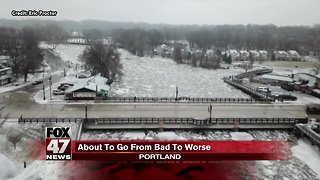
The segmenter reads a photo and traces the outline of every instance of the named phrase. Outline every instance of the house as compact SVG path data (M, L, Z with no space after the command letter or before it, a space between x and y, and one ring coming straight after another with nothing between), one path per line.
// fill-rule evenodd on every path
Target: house
M156 54L164 57L168 55L169 53L169 49L170 47L165 44L163 44L159 46L155 49Z
M269 59L268 56L268 52L265 50L260 50L258 51L259 55L259 60L265 61Z
M259 52L255 50L251 50L250 49L249 54L251 54L251 56L255 57L253 58L258 58L259 56Z
M13 80L11 68L5 66L1 64L0 65L0 85L5 85L3 84L11 83Z
M177 45L181 47L182 48L190 48L190 46L189 41L185 40L168 40L163 42L165 43L165 44L171 47L173 47Z
M206 54L204 54L208 57L215 57L216 55L215 51L211 49L207 50L206 49Z
M231 56L232 61L235 61L240 59L240 53L236 50L228 50L227 53L228 56Z
M110 89L110 86L105 83L109 80L99 75L96 76L88 80L87 82L76 84L67 89L66 89L65 93L66 91L65 99L93 99L98 96L107 96L108 93Z
M4 55L0 56L0 64L5 65L3 66L10 67L12 64L12 60L10 56L2 56Z
M285 76L274 74L266 74L259 76L257 79L261 82L265 84L279 85L292 83L293 81L293 79L291 77Z
M273 53L276 61L277 60L286 60L288 56L287 52L283 51L275 51Z
M287 50L287 55L289 56L287 56L289 60L297 60L295 61L300 60L301 60L300 56L298 52L294 50L289 50L288 52Z
M248 52L244 50L240 50L239 52L240 56L240 60L245 61L249 59L249 52Z

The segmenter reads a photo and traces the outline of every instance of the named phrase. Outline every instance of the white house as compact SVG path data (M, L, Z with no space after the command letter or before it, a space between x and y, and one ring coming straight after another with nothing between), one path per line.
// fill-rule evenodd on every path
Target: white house
M11 60L10 56L2 56L1 54L0 59L0 64L4 65L5 66L10 67L12 63L12 58Z
M210 49L208 50L206 50L206 56L209 57L213 57L217 55L215 53L214 50Z
M0 65L0 85L2 85L12 82L13 78L12 77L12 73L11 68L5 66L1 64Z
M244 61L249 59L249 52L248 52L244 50L241 50L239 51L240 55L240 60L243 60Z
M249 56L251 56L255 59L253 60L258 60L259 56L259 55L258 51L254 50L250 50L249 52Z
M236 50L228 50L227 53L228 56L231 56L232 61L239 60L240 58L240 53Z
M66 99L81 98L93 98L97 96L106 96L109 90L110 90L110 86L105 83L109 80L99 75L96 76L90 79L86 82L77 84L66 89Z
M287 50L288 58L291 60L300 60L300 56L298 52L294 50L289 50L288 52Z
M275 57L275 60L286 60L288 56L288 53L284 51L274 51L273 53Z
M259 60L264 60L262 61L268 60L268 52L265 50L260 50L258 51L259 55Z

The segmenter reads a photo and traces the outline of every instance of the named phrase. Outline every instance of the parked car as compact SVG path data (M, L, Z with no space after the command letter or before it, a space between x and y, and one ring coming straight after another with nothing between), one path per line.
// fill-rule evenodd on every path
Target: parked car
M273 98L278 100L281 101L287 100L290 101L296 101L297 99L298 98L290 94L284 94L278 93L280 94L273 94L272 96Z
M83 74L80 74L76 76L81 79L82 78L88 78L89 76Z
M63 86L74 86L74 84L70 83L62 83L60 84L61 88Z
M54 90L52 91L53 95L63 95L66 93L64 91L57 89L58 90Z
M288 91L294 91L295 89L294 85L292 84L283 84L282 83L281 88Z
M58 90L60 90L65 91L69 86L70 85L65 85L61 86L61 84L58 88Z
M259 92L265 92L263 93L271 92L271 90L267 87L258 87L257 90Z
M44 82L40 80L36 81L35 81L31 84L35 85L42 84Z

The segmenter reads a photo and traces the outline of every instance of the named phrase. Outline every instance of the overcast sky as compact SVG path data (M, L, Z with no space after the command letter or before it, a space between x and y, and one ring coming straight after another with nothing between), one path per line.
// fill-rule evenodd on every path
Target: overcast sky
M73 20L82 20L93 19L111 21L160 23L177 24L246 24L250 23L259 24L294 25L307 25L320 24L320 0L77 0L0 0L0 18L20 19L25 17L11 17L11 11L14 10L28 9L37 10L41 9L46 10L57 10L59 14L55 17L46 17L46 19L51 19L60 20L64 19Z

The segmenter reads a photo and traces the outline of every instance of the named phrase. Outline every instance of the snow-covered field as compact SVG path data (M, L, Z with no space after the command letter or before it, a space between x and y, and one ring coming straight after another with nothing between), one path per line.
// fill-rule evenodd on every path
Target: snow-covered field
M51 179L61 179L63 172L59 171L64 162L57 162L36 160L32 160L28 157L31 149L30 146L34 141L43 140L44 138L44 126L67 126L73 129L71 136L74 139L76 133L78 128L78 124L74 123L70 123L44 124L27 124L23 125L12 122L7 122L0 126L0 179L3 180L9 178L14 180L18 180ZM7 136L12 133L15 133L24 135L20 142L17 143L16 150L12 143L8 141ZM26 168L22 167L25 161L27 166Z
M84 140L138 140L136 139L143 140L283 140L291 142L292 146L291 148L293 155L289 161L255 161L255 169L259 172L252 172L251 177L252 175L257 179L268 179L266 180L281 179L293 180L310 179L315 180L320 178L320 170L319 166L320 162L320 155L318 150L304 139L297 140L295 136L284 131L258 131L240 132L218 131L213 131L191 132L192 131L158 132L150 131L146 133L138 131L116 132L103 132L99 131L93 132L92 131L83 133L81 139Z

